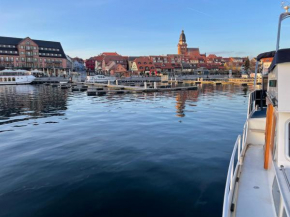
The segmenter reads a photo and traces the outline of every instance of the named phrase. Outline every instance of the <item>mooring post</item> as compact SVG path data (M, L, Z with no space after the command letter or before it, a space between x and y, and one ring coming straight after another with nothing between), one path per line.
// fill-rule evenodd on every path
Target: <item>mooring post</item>
M157 82L154 82L154 89L157 89Z
M110 85L110 80L108 80L108 85Z
M144 88L147 89L147 82L144 82Z
M116 85L118 85L118 80L116 80Z

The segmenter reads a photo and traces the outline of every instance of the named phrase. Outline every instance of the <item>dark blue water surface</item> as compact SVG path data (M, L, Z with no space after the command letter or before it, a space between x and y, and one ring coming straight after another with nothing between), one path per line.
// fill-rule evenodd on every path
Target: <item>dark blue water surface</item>
M86 96L86 92L77 93L45 85L35 86L26 85L22 86L0 86L0 217L7 217L81 217L103 216L150 217L221 216L224 189L228 163L237 135L241 133L246 116L247 104L247 91L244 87L232 85L216 86L208 85L200 86L198 91L188 91L140 94L110 95L99 97Z

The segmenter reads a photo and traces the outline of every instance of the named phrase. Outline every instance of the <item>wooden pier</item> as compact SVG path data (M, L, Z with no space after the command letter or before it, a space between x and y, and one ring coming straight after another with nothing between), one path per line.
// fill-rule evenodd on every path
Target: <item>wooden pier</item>
M82 92L86 91L88 96L100 96L108 94L121 94L140 93L172 91L198 90L198 84L211 84L216 86L220 85L233 84L238 84L244 86L251 85L254 83L254 79L202 79L192 80L186 79L188 80L170 80L158 82L148 81L143 82L139 80L135 82L131 80L129 81L131 82L118 80L118 81L111 83L93 83L79 82L71 84L69 83L45 83L45 85L49 85L56 88L57 87L63 89L70 89L74 92ZM258 78L257 83L262 82L259 80Z
M108 93L109 94L118 94L139 93L154 92L175 91L197 90L198 88L197 86L177 87L172 87L169 85L164 85L158 86L155 82L151 88L152 85L149 85L145 82L144 86L132 86L111 84L97 83L88 83L80 82L82 83L73 84L72 87L72 91L87 91L87 94L90 96L104 95Z

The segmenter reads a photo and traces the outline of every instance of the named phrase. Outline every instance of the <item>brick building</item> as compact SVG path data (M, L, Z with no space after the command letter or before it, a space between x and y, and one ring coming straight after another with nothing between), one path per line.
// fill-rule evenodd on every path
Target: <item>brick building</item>
M155 66L154 65L152 61L149 57L138 57L140 58L136 58L133 63L132 66L131 70L140 74L142 73L146 73L151 74L156 72Z
M0 68L28 69L26 70L39 69L44 70L47 74L54 75L59 75L64 71L70 68L67 64L67 59L63 49L60 42L47 41L39 40L32 39L28 37L24 38L0 37Z

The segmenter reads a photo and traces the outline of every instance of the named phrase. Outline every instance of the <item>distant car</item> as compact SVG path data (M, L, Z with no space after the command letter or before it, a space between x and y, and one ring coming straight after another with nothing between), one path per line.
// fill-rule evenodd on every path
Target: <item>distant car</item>
M257 73L257 78L262 78L262 74L261 73ZM255 78L255 73L251 73L250 76L251 78Z

